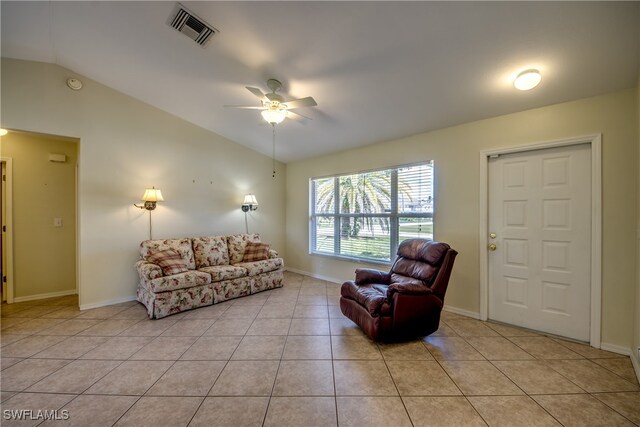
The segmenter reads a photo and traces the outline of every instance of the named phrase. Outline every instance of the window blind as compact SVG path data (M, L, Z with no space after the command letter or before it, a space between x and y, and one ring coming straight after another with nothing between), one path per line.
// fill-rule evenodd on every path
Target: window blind
M358 260L378 262L390 262L393 258L399 242L412 237L432 238L434 201L433 197L434 175L433 160L419 164L402 166L379 170L312 179L310 183L311 213L310 220L310 253L327 255Z

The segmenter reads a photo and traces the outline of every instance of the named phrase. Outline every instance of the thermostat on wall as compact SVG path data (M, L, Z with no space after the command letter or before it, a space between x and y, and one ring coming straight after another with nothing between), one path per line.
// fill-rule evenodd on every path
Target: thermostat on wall
M64 154L49 153L49 161L53 162L64 163L66 162L66 155Z

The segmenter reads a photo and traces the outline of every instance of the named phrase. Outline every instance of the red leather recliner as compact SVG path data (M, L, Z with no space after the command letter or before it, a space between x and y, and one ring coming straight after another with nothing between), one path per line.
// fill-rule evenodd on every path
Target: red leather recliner
M402 242L398 247L397 258L389 273L371 269L357 269L355 281L344 282L341 288L340 308L343 314L360 326L367 336L374 340L393 341L429 335L438 329L444 298L457 252L447 244L425 239L410 239Z

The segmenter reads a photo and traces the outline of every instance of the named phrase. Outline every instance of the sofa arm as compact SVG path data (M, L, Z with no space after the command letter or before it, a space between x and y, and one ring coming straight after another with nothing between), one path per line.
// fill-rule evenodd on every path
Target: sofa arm
M277 251L270 249L269 248L268 255L269 259L272 259L279 258L279 255Z
M151 263L143 260L138 260L135 265L141 280L146 283L152 280L164 276L161 267L156 264Z
M425 285L417 283L406 283L402 284L398 283L393 283L388 287L387 294L390 299L395 292L402 295L428 295L433 293L433 290Z
M370 283L383 284L389 284L391 275L389 273L373 269L356 269L356 275L355 282L357 285L361 285Z

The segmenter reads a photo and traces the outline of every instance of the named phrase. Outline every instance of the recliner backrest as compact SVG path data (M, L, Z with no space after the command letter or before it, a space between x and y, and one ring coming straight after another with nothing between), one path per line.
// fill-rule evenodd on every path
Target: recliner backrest
M391 283L399 283L403 284L414 283L420 283L430 287L438 271L447 252L451 248L448 244L425 239L409 239L404 241L399 245L397 253L398 257L395 262L391 270Z

